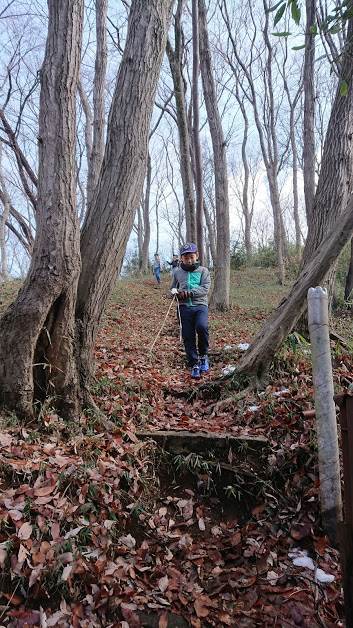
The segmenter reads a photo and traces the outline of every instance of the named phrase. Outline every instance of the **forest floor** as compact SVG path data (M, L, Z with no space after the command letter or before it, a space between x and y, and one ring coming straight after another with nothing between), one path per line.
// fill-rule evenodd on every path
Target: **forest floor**
M2 416L0 439L0 566L0 625L9 627L46 626L196 628L229 626L234 627L343 626L343 607L338 553L319 527L318 472L309 345L296 335L291 335L273 364L268 385L261 393L250 392L236 402L212 393L199 395L200 384L192 381L185 367L176 316L173 308L152 354L149 350L170 304L167 294L169 277L165 277L159 290L150 279L120 280L106 310L97 346L97 378L94 393L98 405L117 427L107 434L94 412L85 414L68 424L51 409L49 404L42 407L35 423L22 425L14 415ZM278 288L272 271L248 268L232 275L232 308L225 314L210 312L211 372L202 380L211 383L236 363L243 349L237 345L247 343L289 287ZM353 354L332 343L335 386L339 393L353 380ZM211 445L202 445L203 439L184 435L178 445L166 439L164 450L139 433L148 430L211 434ZM352 343L351 314L343 313L332 322L335 329ZM12 297L18 284L9 284L0 294L0 311Z

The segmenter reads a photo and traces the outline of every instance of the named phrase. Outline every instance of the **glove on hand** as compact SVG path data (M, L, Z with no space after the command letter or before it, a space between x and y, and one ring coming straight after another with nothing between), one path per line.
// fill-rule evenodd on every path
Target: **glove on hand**
M179 291L177 296L178 300L183 301L191 297L191 292L187 291Z
M171 294L174 296L178 294L178 289L176 288L172 288L171 290Z

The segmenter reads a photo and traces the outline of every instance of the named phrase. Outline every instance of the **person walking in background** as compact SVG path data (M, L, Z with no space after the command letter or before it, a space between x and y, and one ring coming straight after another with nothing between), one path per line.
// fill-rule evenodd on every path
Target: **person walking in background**
M179 256L175 254L173 254L171 263L170 261L165 262L170 266L171 274L173 273L174 269L179 267Z
M209 341L208 324L208 297L211 281L209 270L198 263L198 252L196 244L188 243L180 248L180 266L174 270L170 289L172 294L178 298L183 340L192 378L199 379L201 374L209 371L208 352Z
M158 286L160 286L161 278L161 262L160 257L158 253L155 253L154 258L154 260L152 266L152 271L156 279Z

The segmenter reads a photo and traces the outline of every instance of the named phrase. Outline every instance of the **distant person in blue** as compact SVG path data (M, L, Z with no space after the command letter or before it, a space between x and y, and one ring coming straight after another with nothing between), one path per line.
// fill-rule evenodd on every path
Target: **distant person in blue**
M196 244L188 243L180 248L180 266L173 271L171 287L172 294L178 296L180 315L182 326L182 333L186 354L193 379L199 379L201 374L209 371L208 352L208 294L211 282L209 270L198 263L198 252Z
M160 257L158 253L155 253L154 258L154 260L152 266L152 270L157 282L158 286L160 285L161 279L161 262Z

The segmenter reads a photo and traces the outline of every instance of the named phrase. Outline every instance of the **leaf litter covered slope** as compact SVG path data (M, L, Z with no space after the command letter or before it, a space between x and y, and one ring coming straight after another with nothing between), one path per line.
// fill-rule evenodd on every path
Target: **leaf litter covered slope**
M7 626L45 625L72 626L275 626L339 626L342 610L338 556L319 528L317 463L313 419L305 419L301 411L312 406L310 366L305 353L286 346L274 367L272 384L263 395L245 398L236 407L226 406L220 411L208 400L186 400L178 394L193 385L183 367L183 352L179 344L175 314L171 315L151 357L148 352L170 302L148 281L120 282L107 311L97 347L98 369L95 392L98 403L117 426L116 434L103 434L94 415L82 416L76 425L67 425L48 408L43 408L38 425L20 427L14 417L7 417L0 439L2 473L0 559L2 567L0 621ZM138 428L150 428L266 435L270 441L258 464L239 452L227 451L223 467L234 469L218 492L209 492L208 482L218 473L217 460L184 458L163 460L151 443L141 443L134 434ZM236 287L244 305L234 305L229 314L211 316L212 347L217 361L207 379L211 381L235 358L238 350L222 351L223 347L249 341L275 297L277 288L264 275L256 279L266 285L264 302L252 304L245 286ZM352 371L350 355L335 355L335 383L346 384ZM186 476L178 476L179 488L172 483L173 472L182 465L187 466ZM304 554L296 556L296 566L288 554L298 547ZM323 575L314 569L320 568L331 582L319 582Z

